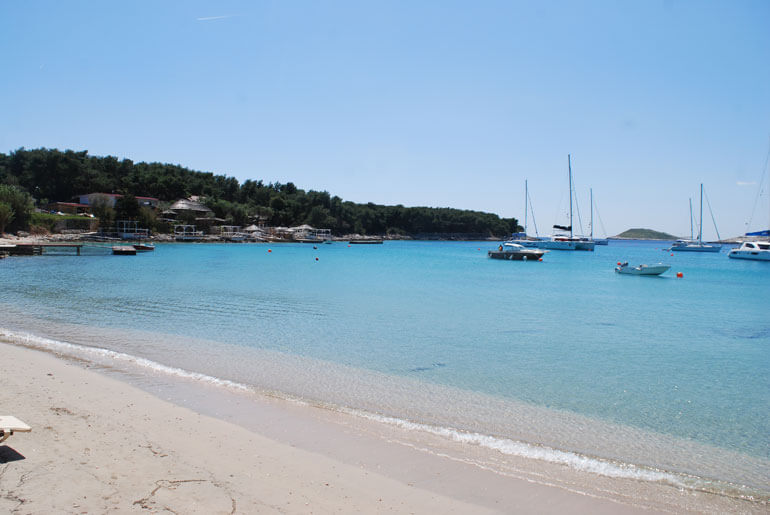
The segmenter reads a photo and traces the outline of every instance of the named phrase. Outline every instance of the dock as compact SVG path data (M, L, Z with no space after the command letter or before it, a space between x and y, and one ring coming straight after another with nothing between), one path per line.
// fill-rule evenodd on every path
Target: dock
M85 245L81 243L41 243L20 243L0 246L0 251L6 252L10 255L42 255L45 249L55 248L56 249L75 249L77 255L81 255L81 248Z
M4 244L0 244L0 256L29 256L42 255L46 254L48 250L57 250L74 249L74 254L80 257L82 248L93 248L109 250L115 255L135 255L139 252L153 251L155 246L146 244L124 245L106 245L93 242L63 243L54 242L46 243L40 242L30 243L26 243Z
M354 239L356 240L351 240L350 239L349 244L383 244L383 240L381 239Z
M121 245L117 246L113 246L112 251L113 255L136 255L137 251L135 247L130 245Z

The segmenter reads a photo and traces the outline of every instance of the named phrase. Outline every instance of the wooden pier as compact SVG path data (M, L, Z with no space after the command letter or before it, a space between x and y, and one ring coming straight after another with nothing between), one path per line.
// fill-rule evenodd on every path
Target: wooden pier
M11 255L42 255L45 249L53 248L58 249L68 249L75 248L77 256L81 254L81 248L85 245L81 243L41 243L20 243L0 246L0 251L6 252Z
M58 242L44 243L38 242L36 243L27 243L5 244L0 245L0 254L4 255L19 256L26 256L43 255L46 250L74 249L76 255L81 256L81 249L85 247L102 249L109 251L116 255L135 255L139 251L145 252L146 251L154 250L154 246L142 244L130 245L113 245L94 243L56 243Z
M117 246L112 246L112 253L115 255L136 255L137 251L135 247L130 245L121 245Z

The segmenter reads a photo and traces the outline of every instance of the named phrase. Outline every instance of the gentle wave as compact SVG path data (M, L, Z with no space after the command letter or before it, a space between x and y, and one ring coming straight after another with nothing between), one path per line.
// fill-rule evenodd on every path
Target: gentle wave
M404 429L424 432L449 439L459 443L476 445L497 451L503 454L564 465L574 469L609 477L643 480L653 482L664 482L679 487L688 486L675 475L661 470L644 468L636 465L612 462L567 451L476 433L463 432L452 428L434 426L408 421L402 419L353 410L342 410L347 413Z
M672 473L631 464L613 462L572 452L476 433L465 432L447 427L434 426L376 414L356 409L328 406L343 413L410 431L418 431L445 438L458 443L476 445L500 452L505 455L537 460L568 466L572 469L613 478L632 479L654 482L660 482L683 488L695 486ZM148 359L112 350L60 341L34 335L0 328L0 338L10 343L33 348L49 350L68 355L89 355L131 364L156 372L180 378L200 381L216 386L247 393L264 393L250 386L237 382L162 364ZM305 403L299 399L284 395L279 396L289 401Z
M0 338L12 343L34 348L52 350L57 352L68 351L75 353L84 353L133 364L158 372L186 379L192 379L244 392L254 392L254 389L246 385L225 379L219 378L166 365L147 359L107 349L76 344L46 338L26 333L20 333L0 328Z

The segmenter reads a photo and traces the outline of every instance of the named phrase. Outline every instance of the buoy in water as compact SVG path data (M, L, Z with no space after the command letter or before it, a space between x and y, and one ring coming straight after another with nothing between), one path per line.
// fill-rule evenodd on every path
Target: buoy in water
M671 252L670 256L674 256L673 252L672 254Z
M538 261L541 262L543 261L543 258L539 258Z
M319 258L317 257L314 259L317 261L319 261Z
M617 262L617 266L620 266L621 264L621 262Z
M268 253L271 253L273 251L270 249L268 249Z
M677 278L683 278L683 273L681 272L677 272L676 275Z

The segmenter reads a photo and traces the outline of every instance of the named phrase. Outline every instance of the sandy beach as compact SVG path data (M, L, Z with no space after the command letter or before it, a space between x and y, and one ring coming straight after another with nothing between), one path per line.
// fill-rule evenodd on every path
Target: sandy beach
M257 411L269 436L164 400L115 377L89 369L92 365L15 345L0 343L0 412L13 415L32 425L32 432L15 434L0 447L0 511L15 513L67 513L146 512L157 513L359 513L382 512L409 513L625 513L727 511L753 511L762 507L725 498L648 485L625 500L596 481L598 488L590 492L524 477L504 477L462 461L398 443L387 435L338 421L332 425L305 412L315 408L275 404Z

